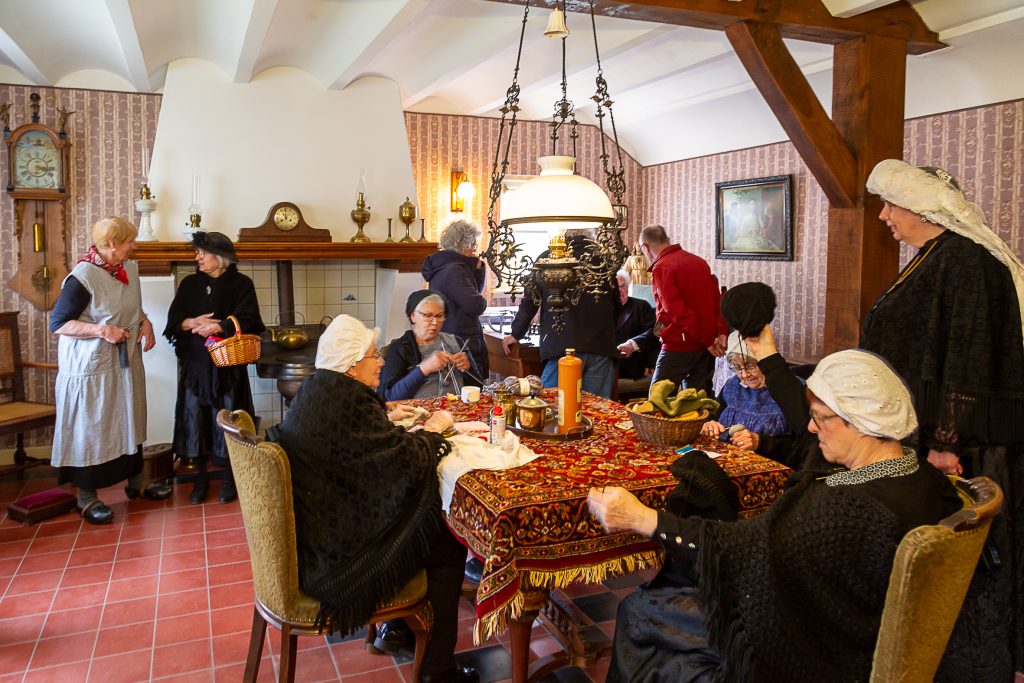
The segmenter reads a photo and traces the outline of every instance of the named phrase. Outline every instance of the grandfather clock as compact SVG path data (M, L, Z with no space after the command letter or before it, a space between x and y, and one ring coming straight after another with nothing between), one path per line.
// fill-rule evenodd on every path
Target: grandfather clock
M18 269L7 285L32 303L38 310L50 310L55 303L63 280L68 273L65 205L68 197L70 143L65 129L70 112L59 108L59 130L54 129L39 122L39 95L33 92L30 96L31 121L11 131L7 123L7 104L1 107L8 156L6 189L13 199Z

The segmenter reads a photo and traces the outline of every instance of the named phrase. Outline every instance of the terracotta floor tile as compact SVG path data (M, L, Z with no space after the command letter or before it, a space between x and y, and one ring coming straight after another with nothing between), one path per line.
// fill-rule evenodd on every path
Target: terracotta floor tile
M213 637L213 651L214 665L217 667L246 661L249 647L250 637L249 631Z
M213 565L228 564L240 562L250 562L250 557L249 548L247 544L243 543L222 547L209 547L209 563Z
M68 515L43 522L38 528L36 538L50 537L59 535L72 534L77 534L83 526L83 522L77 513L69 513Z
M338 670L343 677L356 674L388 668L394 669L393 661L390 656L375 655L364 649L362 640L356 640L329 646Z
M240 505L236 500L231 503L225 504L216 503L204 506L205 517L208 518L220 516L226 516L233 515L241 517L241 510ZM219 496L221 486L217 485L215 490L211 489L211 497L215 494Z
M207 589L198 589L191 591L187 591L160 596L157 611L158 618L163 618L195 613L201 611L207 611L210 607Z
M163 543L161 538L157 538L127 542L123 541L116 546L116 554L115 561L122 561L155 557L160 555Z
M0 619L13 618L48 612L54 599L55 590L51 589L45 591L24 594L10 595L0 600Z
M167 520L163 533L164 538L168 538L201 533L205 532L205 523L201 516L191 519Z
M46 537L42 536L38 536L32 541L28 551L29 554L44 553L65 550L69 551L73 548L78 534L66 534L68 535L50 536Z
M158 681L161 683L211 683L212 679L212 671L197 671L188 673L177 673L166 677L158 678L154 678L153 681Z
M206 550L206 536L202 533L190 534L163 538L163 553L166 555L187 551L202 550Z
M243 605L251 605L253 600L254 592L252 581L216 586L209 587L210 601L210 605L212 609L220 609L228 607Z
M161 573L159 580L159 593L162 595L207 587L207 571L205 567L195 569L166 573Z
M102 608L98 606L91 606L72 610L54 611L48 614L40 638L50 638L90 631L94 631L98 628L102 614Z
M24 574L45 571L63 570L67 565L71 554L68 550L49 553L32 553L26 554L17 570L19 574Z
M22 564L22 557L16 557L14 558L10 558L0 559L0 576L9 576L14 574Z
M6 595L10 596L56 589L59 584L63 574L63 570L55 570L26 574L19 574L15 575L8 587Z
M209 639L205 641L195 641L154 648L152 675L154 679L200 670L210 671L212 667ZM209 680L209 672L206 679Z
M328 646L323 646L318 648L297 651L295 681L315 681L336 680L340 677Z
M10 542L6 542L0 543L0 559L23 558L32 541L28 539L23 539Z
M40 669L32 669L28 671L24 680L27 683L73 683L87 680L89 661L82 661Z
M252 580L252 574L251 563L247 561L228 564L212 566L209 569L209 585L216 586Z
M104 657L93 657L88 681L98 683L134 683L149 680L152 656L152 650L147 649Z
M116 554L118 550L118 546L114 545L107 545L98 547L77 549L71 553L68 565L72 567L84 566L105 563L113 563Z
M64 610L95 605L102 605L106 597L107 591L107 584L91 584L91 585L63 588L55 595L52 610Z
M103 627L99 632L93 657L101 657L135 651L152 652L154 627L153 622L144 622L118 626Z
M247 544L247 537L244 528L231 529L212 531L206 534L208 548L219 548L225 546L241 544Z
M30 615L4 619L0 619L0 637L4 643L10 644L37 640L47 617L44 613Z
M245 668L245 663L240 663L216 668L214 672L215 678L215 683L236 683L242 680ZM257 683L273 683L278 680L273 663L269 657L262 659L256 678Z
M22 673L27 667L36 646L36 642L30 642L0 646L0 674Z
M88 632L38 641L35 652L30 664L30 668L43 668L83 660L87 660L91 658L96 638L96 632Z
M112 580L118 580L156 574L160 565L160 556L151 556L135 559L115 560L113 571L111 577Z
M75 544L75 549L97 547L107 545L113 545L119 543L121 531L120 528L112 528L106 527L98 531L91 530L80 532Z
M405 680L396 668L393 666L388 668L370 672L359 674L344 677L345 682L362 683L401 683Z
M110 581L107 597L107 602L116 602L156 595L158 580L156 576L142 576L133 578Z
M30 540L36 535L37 529L34 527L26 527L19 524L15 526L8 526L4 528L0 528L0 544ZM15 524L12 520L10 523Z
M156 632L155 643L157 647L167 645L200 639L209 640L210 636L210 616L206 611L193 614L159 619L156 624Z
M225 514L214 517L207 516L205 527L207 533L223 530L232 529L241 529L244 525L241 515L233 515Z
M116 626L152 621L156 612L156 597L152 596L125 601L106 604L101 621L101 627L104 629Z
M129 542L145 540L160 539L163 534L163 522L157 523L150 523L135 525L127 524L123 530L120 539L121 542Z
M109 582L113 565L113 561L101 564L97 564L75 567L70 567L66 569L60 584L62 588L91 584L101 583L105 584Z
M170 553L165 553L160 564L160 572L172 572L198 568L206 566L206 554L204 549L194 549L182 552Z
M211 630L214 637L235 633L244 632L247 637L252 625L254 608L250 605L242 605L233 607L211 611Z

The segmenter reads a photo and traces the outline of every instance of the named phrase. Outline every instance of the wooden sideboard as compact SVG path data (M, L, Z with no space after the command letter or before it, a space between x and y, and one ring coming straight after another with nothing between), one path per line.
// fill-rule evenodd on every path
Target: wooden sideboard
M539 348L527 342L519 342L513 347L510 355L505 354L502 344L502 336L489 330L484 329L484 335L488 350L490 372L505 376L523 377L531 374L540 376L542 371L542 364Z

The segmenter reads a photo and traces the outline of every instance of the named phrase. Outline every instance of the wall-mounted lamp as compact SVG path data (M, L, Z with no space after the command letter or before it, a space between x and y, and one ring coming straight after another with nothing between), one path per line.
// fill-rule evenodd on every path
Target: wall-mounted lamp
M460 168L457 167L451 171L450 184L451 212L458 212L464 211L465 207L465 201L474 197L476 192L475 188L466 175Z

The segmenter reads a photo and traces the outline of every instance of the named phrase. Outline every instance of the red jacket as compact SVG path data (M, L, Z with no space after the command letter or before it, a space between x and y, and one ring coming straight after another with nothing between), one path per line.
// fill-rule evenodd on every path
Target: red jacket
M718 335L727 334L728 329L720 309L720 291L707 263L700 257L684 250L674 243L663 250L651 266L653 290L656 303L656 314L663 351L694 351L710 347Z

